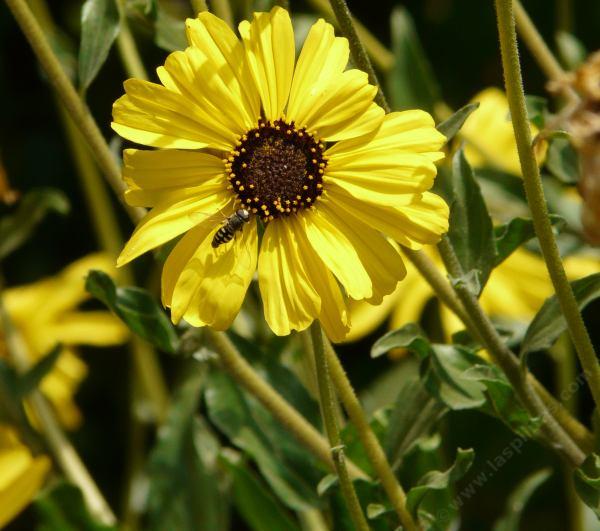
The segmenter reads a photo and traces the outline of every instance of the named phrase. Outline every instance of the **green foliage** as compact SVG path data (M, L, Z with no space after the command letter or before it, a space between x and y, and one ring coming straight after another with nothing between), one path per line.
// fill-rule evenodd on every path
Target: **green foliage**
M547 107L548 103L546 98L530 95L526 95L525 100L528 119L533 124L539 129L543 129L544 128L548 111Z
M565 184L576 184L579 180L579 157L571 142L568 134L563 132L558 132L549 137L549 145L546 157L545 168L555 177Z
M494 524L493 531L519 531L520 520L527 503L535 492L551 475L552 471L548 469L541 469L529 475L520 483L507 500L506 508L500 519Z
M79 66L78 75L80 91L84 94L107 59L109 51L118 35L120 27L120 15L117 0L86 0L81 11L81 41L79 53Z
M595 452L587 457L583 464L574 471L574 483L576 491L581 499L595 514L600 521L600 457Z
M561 310L557 297L553 295L547 299L530 324L526 332L521 348L521 355L525 356L530 352L542 350L549 348L567 328L566 322ZM571 286L580 310L592 301L600 296L600 272L572 282Z
M39 518L37 531L116 531L118 527L99 524L89 513L80 490L74 485L61 481L42 492L35 500L34 505Z
M19 376L18 387L18 397L25 397L39 386L44 377L51 371L62 351L62 346L58 343L49 353L41 358L25 372Z
M236 507L248 525L255 531L299 531L299 527L289 516L260 480L242 461L239 455L230 450L221 452L219 460L222 466L229 472L233 485L233 500Z
M419 515L419 509L427 495L434 491L444 490L464 476L472 465L475 455L472 449L464 450L458 447L454 464L444 472L434 471L428 473L422 477L417 486L411 488L407 495L407 508L416 519Z
M100 300L134 332L160 349L173 354L177 349L179 340L174 327L156 301L146 290L135 287L117 287L109 275L100 271L90 271L86 280L86 290L93 296Z
M190 365L185 379L178 387L169 410L165 424L160 431L158 440L150 455L148 470L150 489L148 500L149 530L177 529L183 531L192 531L199 529L210 531L223 531L227 529L227 501L217 464L217 459L220 448L219 442L210 432L206 425L197 415L203 384L205 380L205 371L197 364Z
M567 70L574 70L580 66L585 62L588 53L583 43L571 33L562 30L557 32L555 38L558 52L561 59Z
M440 99L440 90L417 34L412 18L406 9L398 7L392 13L390 19L391 28L392 50L395 59L393 68L388 75L387 84L392 109L399 110L419 108L432 111L434 106Z
M52 188L36 188L25 195L19 202L15 211L0 218L0 261L23 244L30 238L38 224L51 212L66 215L70 208L67 197L59 190Z
M157 46L169 52L179 50L184 50L187 46L187 42L185 34L185 25L184 21L174 17L167 12L157 3L157 8L155 22L155 35L154 39Z
M469 116L479 107L479 103L471 103L464 106L454 113L447 119L437 125L437 130L443 134L446 138L448 144L460 130Z
M447 235L463 270L475 292L477 295L482 290L495 264L496 251L494 237L493 225L479 186L473 174L472 170L461 149L455 154L452 164L452 172L449 180L444 187L447 199L450 205L450 227Z

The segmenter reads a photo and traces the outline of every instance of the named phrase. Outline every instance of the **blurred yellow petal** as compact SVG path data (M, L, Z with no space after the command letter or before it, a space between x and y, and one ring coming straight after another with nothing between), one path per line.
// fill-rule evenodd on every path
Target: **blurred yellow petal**
M48 326L48 333L53 335L57 341L66 345L82 345L105 346L117 345L126 341L130 334L126 326L116 317L108 312L100 311L87 311L85 312L72 312L66 313Z

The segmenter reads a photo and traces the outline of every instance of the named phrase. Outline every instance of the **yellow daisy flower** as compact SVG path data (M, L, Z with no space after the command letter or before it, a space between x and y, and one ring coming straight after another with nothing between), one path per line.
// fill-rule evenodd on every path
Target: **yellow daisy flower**
M360 70L345 70L349 57L348 40L335 36L332 26L320 20L312 26L296 62L292 23L286 10L275 8L239 25L240 40L224 22L207 12L185 22L189 48L171 54L157 71L161 84L133 79L125 82L126 94L115 103L113 129L126 139L163 150L149 151L130 149L124 152L124 178L128 186L125 196L129 204L153 208L137 228L117 261L120 266L185 232L165 263L162 279L162 299L176 322L183 318L191 324L226 329L237 314L256 269L267 322L276 335L304 329L318 317L332 340L341 340L350 328L345 296L377 303L406 275L401 256L386 236L412 248L437 241L447 229L448 209L442 198L429 192L436 174L435 161L441 159L444 137L435 130L431 116L421 110L387 114L372 101L377 91ZM237 221L242 234L227 244L214 235L220 222L241 209L247 209Z
M524 248L519 248L493 271L480 297L481 306L488 315L501 319L526 322L530 321L541 307L544 301L554 293L553 287L542 258ZM407 277L392 295L387 296L378 308L363 302L356 302L351 306L352 330L347 337L348 341L357 340L372 332L390 316L390 329L397 329L410 322L418 322L427 302L434 296L434 292L413 266L409 263ZM570 281L598 272L600 268L600 260L591 257L571 256L564 260L565 268ZM460 320L445 306L441 306L441 317L444 330L448 338L454 333L464 328ZM447 274L434 248L426 248L426 251L439 267L442 273Z
M481 91L472 98L471 102L479 102L479 107L468 118L460 131L460 138L465 141L465 156L473 167L480 167L488 165L517 176L521 176L521 170L513 128L510 118L508 101L504 92L496 87L490 87ZM536 154L539 164L543 162L546 153L545 144ZM530 123L530 130L534 138L539 131L534 125Z
M53 405L60 420L67 428L76 428L81 421L81 414L74 401L74 396L87 371L86 366L76 353L75 345L109 346L123 343L128 337L128 330L118 319L106 311L78 311L77 307L90 297L83 284L88 270L97 269L109 272L114 270L113 260L107 255L93 254L72 263L58 275L27 285L5 289L2 294L2 302L10 319L25 341L32 363L49 353L59 342L64 346L51 372L42 380L40 388ZM0 336L0 357L4 354Z
M13 429L5 425L0 425L0 528L2 528L22 511L31 501L43 484L51 464L49 458L45 456L33 456L28 448L21 443Z

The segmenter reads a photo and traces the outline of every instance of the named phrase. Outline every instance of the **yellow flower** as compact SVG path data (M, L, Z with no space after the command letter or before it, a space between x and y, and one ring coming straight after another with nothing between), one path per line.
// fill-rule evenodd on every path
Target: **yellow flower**
M41 382L41 390L53 404L62 423L69 428L74 428L81 422L81 416L73 397L86 373L86 366L77 355L74 346L79 345L108 346L122 343L126 340L128 333L124 325L107 311L78 311L77 307L91 296L84 289L84 279L89 270L98 269L108 272L114 271L113 260L107 255L94 254L83 258L71 264L58 275L27 285L7 289L2 292L2 301L11 320L25 341L32 363L47 354L59 343L63 345L62 351L53 368Z
M466 141L465 150L465 155L470 164L474 167L479 167L490 165L508 173L520 176L521 172L517 148L509 111L508 102L504 92L497 88L491 87L483 90L473 97L472 102L479 102L479 107L467 119L460 132L460 137ZM545 159L545 149L541 149L536 154L539 164ZM534 125L530 124L530 128L533 136L537 134L538 130Z
M480 298L480 303L487 314L495 318L526 322L532 319L547 298L554 293L543 259L539 256L520 247L493 271ZM418 322L427 303L434 295L432 288L409 263L407 277L392 295L385 297L381 307L375 308L363 302L356 302L351 308L353 328L346 340L356 340L374 331L390 315L390 328L396 329L410 322ZM577 256L570 256L563 261L570 281L598 272L600 265L600 261L596 258ZM459 319L443 305L441 311L442 324L448 338L454 333L464 328ZM425 250L435 261L444 275L446 274L440 259L432 247Z
M2 528L28 505L43 483L50 468L50 460L45 456L33 456L27 447L20 442L15 432L10 427L0 424L0 528Z
M256 13L252 22L244 21L239 26L241 41L222 20L206 12L186 22L188 49L171 54L157 71L161 84L129 79L125 84L126 94L115 103L113 129L128 140L165 150L125 150L123 175L128 187L125 197L131 205L152 207L127 244L118 260L119 266L186 232L165 263L162 280L162 299L176 322L183 318L191 324L226 329L237 314L256 269L267 322L276 335L304 329L318 317L332 340L342 340L349 328L346 297L379 303L406 274L400 254L386 236L412 248L437 241L447 229L448 209L442 198L429 192L437 171L433 162L442 158L443 136L436 131L431 116L421 110L387 114L372 101L377 89L368 84L367 75L355 69L345 70L349 56L347 39L335 37L332 26L320 20L312 26L296 63L294 37L289 13L278 7L267 13ZM234 241L213 248L212 243L220 221L243 207L249 210L250 218ZM264 226L260 251L258 234Z

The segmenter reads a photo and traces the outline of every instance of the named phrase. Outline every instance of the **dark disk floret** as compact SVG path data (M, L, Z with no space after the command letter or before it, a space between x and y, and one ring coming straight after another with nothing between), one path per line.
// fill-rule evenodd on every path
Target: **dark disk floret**
M226 161L226 167L230 184L244 206L267 221L294 213L301 209L311 207L322 193L323 187L323 175L326 165L326 158L323 153L324 145L304 128L296 129L293 122L287 123L283 120L269 121L260 119L258 126L244 134Z

